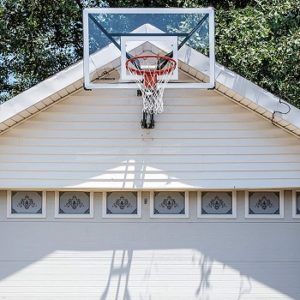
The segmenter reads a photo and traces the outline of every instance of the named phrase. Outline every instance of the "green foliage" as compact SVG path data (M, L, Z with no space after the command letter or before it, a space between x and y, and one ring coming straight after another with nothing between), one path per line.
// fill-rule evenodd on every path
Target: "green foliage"
M216 49L217 61L266 89L300 108L299 92L300 91L300 0L225 0L221 1L213 0L154 1L150 0L109 0L105 2L88 0L54 0L50 1L32 0L0 0L0 101L4 101L61 70L82 58L82 22L81 11L82 7L96 7L100 6L121 7L199 7L214 6L216 10Z
M273 93L295 105L300 106L299 93L300 95L300 54L300 1L288 1L284 0L272 1L261 0L254 6L248 6L243 9L227 10L221 10L217 12L217 61L247 78Z
M35 0L31 1L23 0L1 0L0 5L0 87L2 99L8 98L26 89L63 69L76 61L82 56L81 15L73 1L69 0L61 1L39 1Z

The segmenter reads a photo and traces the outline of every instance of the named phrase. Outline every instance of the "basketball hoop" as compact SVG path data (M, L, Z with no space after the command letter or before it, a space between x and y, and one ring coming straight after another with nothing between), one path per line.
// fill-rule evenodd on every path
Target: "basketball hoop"
M163 94L166 86L170 79L173 72L176 67L176 61L168 56L156 55L144 55L142 56L136 56L131 58L126 61L126 68L129 73L134 76L136 82L138 86L142 93L143 103L143 112L151 114L157 114L163 112Z

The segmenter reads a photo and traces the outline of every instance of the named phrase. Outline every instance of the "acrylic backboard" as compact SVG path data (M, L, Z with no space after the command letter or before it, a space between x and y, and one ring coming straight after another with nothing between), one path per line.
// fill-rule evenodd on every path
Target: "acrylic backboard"
M86 89L111 88L136 88L133 78L126 70L125 66L126 60L134 56L152 54L167 55L177 61L177 65L168 84L167 88L213 88L215 84L214 67L215 63L214 46L214 12L212 8L95 8L86 8L83 13L84 35L84 84ZM195 74L201 74L198 76L191 76Z

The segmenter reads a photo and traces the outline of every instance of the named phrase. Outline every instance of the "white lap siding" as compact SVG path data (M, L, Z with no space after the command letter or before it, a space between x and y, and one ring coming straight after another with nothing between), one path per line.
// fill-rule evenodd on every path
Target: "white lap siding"
M20 124L0 137L0 187L4 189L17 188L46 188L51 189L62 188L121 189L128 188L148 189L209 188L217 189L228 188L282 188L299 187L300 177L300 140L278 128L254 113L245 109L213 91L177 90L167 90L165 96L165 112L155 117L156 125L154 130L141 129L140 124L142 104L134 89L97 91L80 91Z

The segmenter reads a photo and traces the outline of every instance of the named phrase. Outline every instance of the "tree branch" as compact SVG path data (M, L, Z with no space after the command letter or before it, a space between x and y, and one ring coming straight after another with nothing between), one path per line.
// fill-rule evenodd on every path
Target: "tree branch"
M76 3L81 10L83 9L83 6L81 2L79 1L81 0L75 0Z

